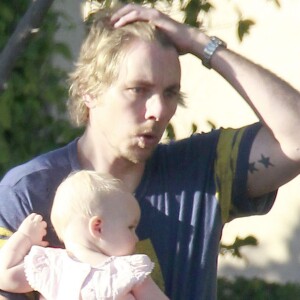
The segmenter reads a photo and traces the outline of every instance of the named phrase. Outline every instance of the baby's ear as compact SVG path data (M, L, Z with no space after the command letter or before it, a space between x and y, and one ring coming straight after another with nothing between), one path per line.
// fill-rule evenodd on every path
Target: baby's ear
M93 216L89 221L89 228L90 234L94 237L99 238L101 236L102 230L102 223L101 219L97 216Z

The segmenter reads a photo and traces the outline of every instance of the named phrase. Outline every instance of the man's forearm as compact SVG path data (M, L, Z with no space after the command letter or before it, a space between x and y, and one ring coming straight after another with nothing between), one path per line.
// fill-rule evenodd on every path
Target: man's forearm
M283 148L283 150L288 157L293 160L300 161L300 131L295 129L300 127L300 93L289 84L268 70L231 51L230 44L228 48L223 47L219 47L211 57L210 64L214 70L222 76L247 102L252 108L263 123L267 126ZM204 50L210 41L209 37L204 33L194 28L187 29L189 40L188 46L185 50L203 60L204 58Z
M300 93L290 85L276 75L260 66L229 50L221 48L212 58L211 63L213 68L231 84L236 90L247 102L253 109L259 118L271 131L274 136L281 146L282 150L289 159L300 162L300 131L295 129L300 127Z

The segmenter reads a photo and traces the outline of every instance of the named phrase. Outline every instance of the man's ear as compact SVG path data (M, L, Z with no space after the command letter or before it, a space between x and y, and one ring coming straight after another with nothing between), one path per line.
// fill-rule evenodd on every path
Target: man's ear
M89 221L89 228L90 234L94 237L99 238L101 236L102 232L102 222L99 216L93 216Z
M94 108L96 105L96 98L90 94L84 94L83 97L84 102L86 106L90 109Z

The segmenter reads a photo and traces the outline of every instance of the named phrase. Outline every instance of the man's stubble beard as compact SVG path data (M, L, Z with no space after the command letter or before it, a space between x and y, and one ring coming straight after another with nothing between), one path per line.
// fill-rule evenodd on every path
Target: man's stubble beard
M157 146L153 148L146 151L148 152L146 153L138 153L142 151L143 152L143 148L139 148L139 151L136 151L129 149L123 152L123 157L130 162L134 164L137 164L144 163L151 157Z

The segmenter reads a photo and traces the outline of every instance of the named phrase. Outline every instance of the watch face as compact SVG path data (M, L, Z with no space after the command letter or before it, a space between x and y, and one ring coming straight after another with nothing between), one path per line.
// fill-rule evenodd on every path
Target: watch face
M210 42L205 46L204 51L204 55L202 61L203 65L210 69L211 67L210 62L211 58L216 50L220 47L226 47L226 43L220 39L214 36L210 38Z
M218 45L219 46L227 47L225 46L227 46L225 42L217 37L213 36L211 37L211 41Z

